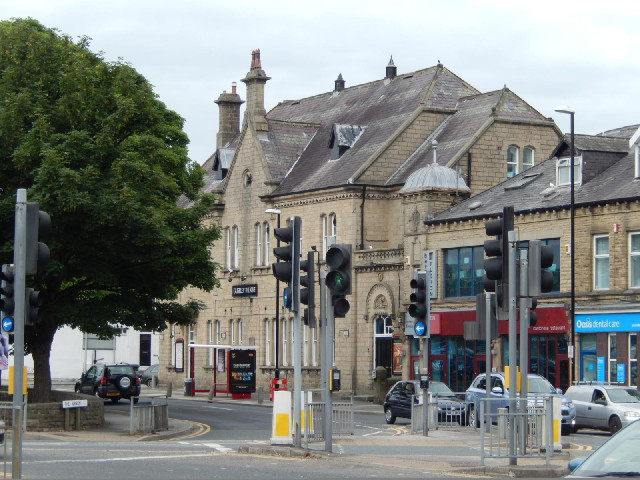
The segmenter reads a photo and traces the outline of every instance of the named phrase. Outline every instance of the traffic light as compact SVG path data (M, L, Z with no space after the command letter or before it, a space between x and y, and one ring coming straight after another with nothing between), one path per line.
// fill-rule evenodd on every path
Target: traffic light
M468 321L463 323L463 338L466 340L486 340L486 328L487 324L486 319L486 294L482 293L476 295L476 321ZM490 305L490 319L489 323L490 331L490 338L492 339L497 337L497 322L495 306L495 294L491 292L489 301Z
M427 273L415 271L413 278L410 282L410 287L414 290L410 295L411 304L408 308L408 312L410 316L416 319L414 323L414 331L416 336L426 336L428 332L427 324L429 317L429 300L427 280Z
M315 276L314 253L313 251L308 251L306 260L300 260L300 270L307 273L304 275L300 275L300 282L301 287L300 291L300 302L308 307L304 309L303 316L304 324L309 326L315 329Z
M334 310L334 317L344 318L350 307L350 302L344 297L351 294L351 258L352 248L351 244L335 244L327 250L326 257L326 262L329 270L326 276L326 285L331 294L331 300Z
M537 306L537 298L533 297L529 300L531 300L531 305L529 308L529 325L531 326L535 326L537 322L537 312L535 312L535 310Z
M25 265L25 275L34 275L46 267L49 262L50 256L50 252L47 245L39 241L40 238L46 238L50 232L51 228L51 219L48 213L40 210L38 203L26 203L26 242Z
M273 250L275 256L279 261L272 264L273 277L290 285L285 289L284 303L286 307L295 312L298 311L300 268L300 243L301 221L301 217L292 217L289 221L289 226L274 229L274 235L276 239L288 245L276 247Z
M554 255L553 248L546 245L542 245L539 240L531 240L529 244L528 259L529 257L528 277L529 296L536 297L543 293L547 293L552 290L554 280L552 271L546 270L554 264Z
M2 330L8 332L12 332L14 328L14 321L13 316L15 307L14 290L14 268L12 265L4 264L1 271L0 276L1 281L0 284L0 309L2 312Z
M485 223L485 231L487 235L497 237L484 242L484 249L486 257L484 264L485 275L483 277L484 288L486 292L495 292L498 318L506 318L504 314L508 314L509 307L508 302L508 273L509 269L508 246L508 232L513 230L514 226L514 213L512 205L503 208L503 214L502 218L489 220Z
M39 292L31 288L25 288L25 308L26 306L25 325L28 326L33 326L37 325L40 321L39 310L42 304L42 298Z

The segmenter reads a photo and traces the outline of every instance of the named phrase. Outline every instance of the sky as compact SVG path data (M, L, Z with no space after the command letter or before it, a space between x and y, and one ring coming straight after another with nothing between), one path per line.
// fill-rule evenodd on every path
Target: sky
M268 111L283 100L300 99L332 91L336 77L341 73L348 87L382 79L391 55L399 75L435 66L438 62L483 93L500 89L506 86L546 117L552 117L563 132L570 133L569 115L554 112L559 105L575 109L575 134L593 134L628 125L640 124L638 109L640 97L640 0L538 0L534 2L507 0L325 0L319 1L305 0L0 0L0 20L30 17L77 40L81 36L91 37L91 51L101 52L106 61L122 60L130 64L152 84L159 99L185 119L185 130L190 139L189 157L201 165L214 152L219 110L214 101L236 81L241 98L246 101L246 89L241 80L249 71L252 50L261 49L262 67L271 79L265 86L265 106Z

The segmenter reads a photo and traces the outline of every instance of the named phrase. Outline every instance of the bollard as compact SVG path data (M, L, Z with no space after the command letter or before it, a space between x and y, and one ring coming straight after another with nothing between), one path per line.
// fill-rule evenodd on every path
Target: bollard
M169 382L167 386L167 391L166 395L167 397L171 397L172 395L172 382Z
M208 402L211 403L214 395L215 385L212 385L209 391L208 398Z
M498 438L505 439L507 438L507 423L505 415L507 414L508 410L507 408L497 408L498 418ZM489 419L486 420L489 422Z
M292 433L291 404L291 391L275 391L274 396L271 444L274 445L291 445L293 442Z

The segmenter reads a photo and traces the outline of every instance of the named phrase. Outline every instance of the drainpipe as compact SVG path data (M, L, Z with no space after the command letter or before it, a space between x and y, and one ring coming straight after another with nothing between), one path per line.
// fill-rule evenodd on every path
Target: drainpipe
M471 168L472 156L471 152L467 152L467 185L470 189L471 187Z
M361 212L361 217L360 221L361 225L361 237L360 250L364 250L364 208L366 192L366 185L363 185L362 190L362 200L360 208Z

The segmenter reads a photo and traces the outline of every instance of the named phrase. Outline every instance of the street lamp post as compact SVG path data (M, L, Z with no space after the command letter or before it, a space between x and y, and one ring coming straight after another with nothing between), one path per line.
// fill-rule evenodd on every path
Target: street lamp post
M570 251L571 274L570 289L570 335L572 344L574 340L575 310L575 221L575 205L574 192L575 180L574 149L574 122L575 110L569 107L564 106L555 108L556 112L570 114ZM570 370L573 378L573 364Z
M276 290L275 321L275 370L274 375L275 379L279 379L279 332L280 328L279 311L279 281L276 277ZM272 209L270 208L265 210L265 213L277 214L277 228L280 228L280 221L281 211L277 209ZM280 241L278 238L277 243L277 247L280 247ZM279 258L275 260L279 263Z

